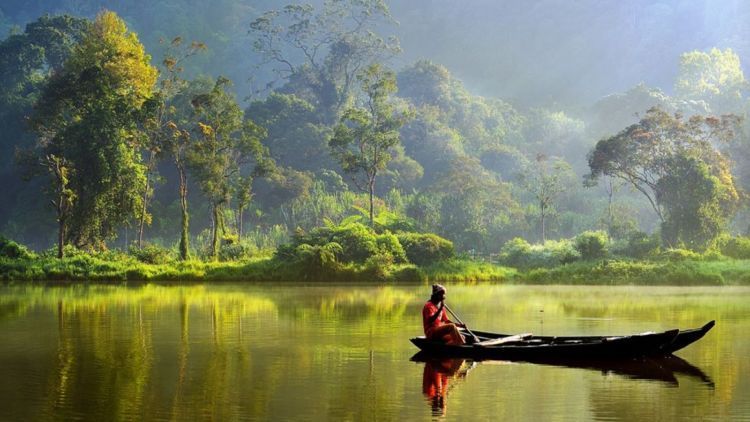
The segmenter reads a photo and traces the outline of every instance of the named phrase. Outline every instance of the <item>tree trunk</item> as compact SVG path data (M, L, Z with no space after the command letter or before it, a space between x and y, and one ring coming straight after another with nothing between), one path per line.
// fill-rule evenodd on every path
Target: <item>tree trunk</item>
M218 235L220 223L219 220L219 206L216 204L212 204L212 214L213 218L212 233L212 237L211 254L212 258L216 259L218 255L219 243L219 237Z
M369 182L368 186L369 190L369 214L370 224L374 229L374 198L375 182L374 177L372 177Z
M57 255L58 259L63 259L64 257L65 230L65 221L61 216L58 220L58 251Z
M542 206L541 209L541 229L542 243L546 242L545 223L545 214L546 210L544 206Z
M154 151L151 151L148 163L145 187L142 200L142 207L141 211L139 224L138 243L138 248L142 250L143 242L143 237L146 215L147 208L148 204L149 194L150 180L153 169L153 163L155 155Z
M237 220L238 228L238 241L242 241L243 229L243 220L244 206L240 205L239 207L238 205L238 216Z
M177 161L177 165L179 176L179 192L181 208L181 234L179 247L181 260L189 260L189 219L187 197L187 184L185 170L181 162Z

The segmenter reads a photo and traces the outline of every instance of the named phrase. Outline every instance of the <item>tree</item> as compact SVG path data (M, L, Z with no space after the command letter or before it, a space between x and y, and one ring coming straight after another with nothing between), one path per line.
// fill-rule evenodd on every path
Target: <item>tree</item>
M502 231L512 225L517 227L519 218L519 206L512 196L509 184L499 181L496 176L482 167L478 159L466 156L462 156L451 161L446 169L429 189L440 195L440 209L438 233L452 240L464 250L472 249L489 252L496 246L488 242L503 242L499 239Z
M265 134L265 130L244 117L234 97L226 91L229 80L225 78L219 78L211 90L194 96L191 102L194 109L196 125L193 131L193 138L187 154L188 164L202 191L210 203L212 215L212 235L210 255L215 258L218 256L220 233L224 236L226 229L222 209L230 200L236 186L248 186L247 182L241 182L241 178L251 177L265 173L273 164L267 157L267 151L259 141ZM255 167L248 170L248 166L254 161ZM243 208L248 203L243 201Z
M520 174L519 181L522 187L532 194L539 208L541 237L542 242L546 242L546 219L554 206L558 197L573 181L574 175L569 164L563 160L558 158L550 158L543 154L537 154L533 163L528 163Z
M595 182L600 176L611 176L623 180L645 196L662 224L688 224L686 218L676 218L671 214L682 208L680 201L699 201L686 206L695 211L708 204L716 197L712 194L681 196L678 192L688 189L689 185L679 188L675 174L692 175L695 182L704 168L696 163L703 163L709 174L720 183L722 209L731 213L738 198L728 160L714 145L725 143L734 138L739 120L736 116L727 115L720 118L712 117L694 116L685 121L680 114L671 115L658 108L651 108L638 123L630 126L614 136L600 140L588 156L590 172L586 177L588 184ZM673 232L681 232L685 227L672 229ZM672 244L669 237L664 237L666 244ZM715 190L707 189L709 193Z
M384 0L325 0L321 9L317 11L312 5L290 4L281 9L266 12L251 23L250 32L256 36L252 47L265 58L263 65L270 65L273 72L287 83L282 92L295 94L314 105L322 114L326 123L334 122L339 112L350 100L359 72L371 64L387 59L400 51L398 40L394 36L386 40L377 35L377 30L384 23L393 22Z
M379 65L374 63L357 76L365 98L365 106L347 109L343 114L329 142L333 154L345 172L351 174L356 186L369 194L369 217L371 225L374 224L373 205L376 178L386 167L391 158L391 150L400 143L399 130L410 117L410 111L396 111L390 97L396 91L395 74Z
M128 31L123 21L114 12L101 12L64 64L61 71L53 76L41 95L32 118L32 126L39 137L36 148L37 156L58 158L46 161L53 167L49 170L53 175L58 162L66 165L69 180L67 185L76 197L70 212L68 235L71 241L78 247L103 248L107 240L114 237L117 229L137 215L141 208L140 186L144 184L145 170L138 151L139 123L142 118L141 108L152 94L158 73L134 33Z
M28 126L27 117L32 113L34 104L52 75L60 71L64 63L91 24L89 20L63 16L44 16L26 25L24 32L11 35L0 42L0 179L5 181L0 196L0 203L5 204L0 209L0 222L5 222L0 230L7 233L14 225L20 229L14 236L19 238L38 237L40 244L46 244L49 240L46 234L50 229L41 222L49 216L44 214L48 209L44 195L40 195L44 182L39 178L22 185L21 178L27 179L34 173L48 174L54 179L55 165L47 166L47 157L40 156L25 162L32 167L12 165L16 149L28 150L37 138ZM24 175L24 167L32 172Z
M139 217L138 240L138 248L142 248L145 225L150 222L147 211L150 199L153 195L152 179L156 177L157 156L169 155L176 160L180 182L180 201L184 205L182 222L184 234L188 233L188 224L186 192L185 170L184 166L180 166L180 157L175 158L175 154L180 155L182 151L179 144L186 139L180 132L175 122L177 111L171 101L186 87L187 83L181 76L184 69L183 64L186 60L207 49L204 43L198 42L183 44L183 37L175 37L171 41L162 61L163 70L158 89L148 104L148 116L145 121L144 128L146 133L142 146L148 155L146 162L147 167L146 178L142 196L142 207ZM181 259L187 259L187 238L181 236L180 245L180 253Z
M713 113L739 113L744 109L743 98L749 87L741 66L739 57L733 50L728 48L723 51L713 47L709 52L693 51L682 54L680 58L680 67L678 76L675 83L675 91L678 97L689 100L703 100L710 106Z
M662 225L662 237L668 246L684 246L690 249L702 251L725 230L728 219L736 209L737 193L732 186L728 186L717 177L711 174L711 170L707 164L694 157L680 154L672 158L671 166L674 171L659 180L657 187L657 197L660 202L665 204L666 218Z

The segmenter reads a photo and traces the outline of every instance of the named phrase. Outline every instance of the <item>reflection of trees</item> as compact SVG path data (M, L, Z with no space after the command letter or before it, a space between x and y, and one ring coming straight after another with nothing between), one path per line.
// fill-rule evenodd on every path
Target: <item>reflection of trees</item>
M0 305L9 304L25 313L40 338L58 339L43 353L35 353L36 362L4 370L4 374L41 374L46 381L22 393L12 391L12 381L0 380L5 396L23 406L36 402L18 400L30 391L45 405L18 415L33 419L52 414L68 419L137 419L147 417L163 419L283 419L300 414L311 419L362 419L364 414L387 420L403 418L404 404L427 413L419 386L422 368L405 361L414 350L405 337L421 333L419 312L428 295L428 286L242 286L216 285L212 286L142 287L101 286L54 288L19 286L1 288ZM748 344L734 338L747 326L747 289L742 295L709 289L641 290L637 288L581 288L449 285L449 301L473 328L510 332L537 331L539 309L543 309L547 334L600 331L615 334L662 328L652 324L686 327L701 325L706 314L717 317L717 325L701 343L679 354L709 372L717 386L712 393L694 379L677 374L681 393L697 399L693 412L709 409L720 417L737 415L738 397L748 390ZM654 386L648 381L617 376L603 376L597 371L519 364L502 367L483 364L482 370L450 392L451 417L510 419L517 417L545 419L554 403L570 403L570 414L604 416L612 406L639 416L640 409L627 409L626 397L674 401L675 389ZM614 323L592 321L579 319L599 312ZM687 418L689 409L666 409L663 413ZM0 348L0 364L10 362L3 354L22 343L10 343L11 348ZM467 403L493 403L466 414ZM535 403L537 397L551 398L549 404ZM647 393L630 389L641 385Z

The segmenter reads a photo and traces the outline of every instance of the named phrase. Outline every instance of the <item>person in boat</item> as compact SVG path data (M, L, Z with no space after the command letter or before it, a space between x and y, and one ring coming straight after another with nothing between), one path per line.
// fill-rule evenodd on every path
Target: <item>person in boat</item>
M454 323L447 318L444 303L446 295L446 291L445 287L439 284L432 285L432 294L429 301L426 302L422 311L424 332L427 339L439 341L454 345L462 345L466 342L463 336L460 332L459 327L466 327L462 324Z

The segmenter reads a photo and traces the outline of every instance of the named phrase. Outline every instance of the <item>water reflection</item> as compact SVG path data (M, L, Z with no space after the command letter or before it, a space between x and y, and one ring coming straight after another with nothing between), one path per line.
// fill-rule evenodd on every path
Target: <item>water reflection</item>
M582 369L598 371L604 376L616 375L634 380L657 381L675 387L680 384L676 375L684 376L699 382L710 389L714 389L714 381L698 367L675 355L666 357L617 360L561 360L548 359L521 363ZM444 407L445 394L440 393L448 390L440 383L448 384L448 380L453 377L464 377L469 369L480 364L512 363L507 361L485 360L475 360L439 358L421 351L411 357L411 361L425 363L423 386L423 393L430 399ZM464 366L469 367L464 371Z
M422 383L422 391L429 404L431 407L433 416L445 416L447 409L447 401L450 388L454 387L457 379L466 377L469 371L475 367L474 361L462 359L447 359L427 358L425 361Z

